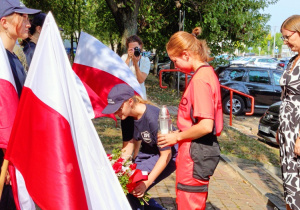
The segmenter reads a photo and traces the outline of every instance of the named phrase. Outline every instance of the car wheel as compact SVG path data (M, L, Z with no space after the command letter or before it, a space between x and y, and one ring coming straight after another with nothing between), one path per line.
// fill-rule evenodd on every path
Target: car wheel
M240 96L234 95L233 94L232 105L232 111L233 115L239 115L243 113L244 112L245 104L243 100ZM223 104L223 112L226 114L230 114L230 96L228 96L224 99Z

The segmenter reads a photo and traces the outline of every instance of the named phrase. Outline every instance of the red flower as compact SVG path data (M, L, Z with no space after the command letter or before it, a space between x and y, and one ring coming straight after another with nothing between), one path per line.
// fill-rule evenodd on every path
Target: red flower
M124 162L124 159L123 158L120 158L115 162L122 163Z
M137 165L138 164L133 163L135 164L132 164L129 166L131 170L135 170Z
M137 183L128 183L126 186L129 193L130 193L134 190L137 185Z
M111 160L112 160L112 155L111 154L107 154L108 159Z
M120 172L122 168L122 163L117 162L115 163L114 163L112 167L113 167L113 169L115 172L116 173Z

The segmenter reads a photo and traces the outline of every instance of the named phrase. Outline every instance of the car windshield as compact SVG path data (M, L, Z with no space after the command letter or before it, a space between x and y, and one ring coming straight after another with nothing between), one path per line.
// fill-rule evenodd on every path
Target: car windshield
M248 58L244 58L243 61L248 61L252 59L251 57L246 57Z

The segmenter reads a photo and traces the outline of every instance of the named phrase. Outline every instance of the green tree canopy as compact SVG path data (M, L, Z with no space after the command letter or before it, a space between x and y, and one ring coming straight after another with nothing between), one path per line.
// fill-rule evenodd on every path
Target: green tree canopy
M125 50L125 40L129 35L137 34L142 37L146 50L157 49L159 53L165 51L165 45L171 35L179 30L179 14L185 14L184 31L191 32L193 28L198 26L202 27L203 31L200 38L206 39L213 55L225 52L232 52L236 49L243 49L247 46L257 46L262 41L261 37L266 37L270 29L266 24L270 16L269 14L262 14L261 11L268 6L277 2L279 0L182 0L178 1L170 0L162 0L158 1L152 0L77 0L24 0L24 3L28 6L41 9L45 12L52 11L58 23L64 30L64 35L77 41L78 37L76 32L83 30L95 36L103 42L112 46L118 44L120 54Z

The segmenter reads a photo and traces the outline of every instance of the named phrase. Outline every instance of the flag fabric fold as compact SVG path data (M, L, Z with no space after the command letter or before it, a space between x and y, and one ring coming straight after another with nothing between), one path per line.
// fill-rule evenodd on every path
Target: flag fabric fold
M6 154L6 158L13 163L23 176L29 194L41 209L70 209L74 210L95 209L130 209L130 206L115 175L96 131L92 123L81 92L84 88L78 88L78 79L76 78L68 60L56 23L50 12L46 17L24 87Z
M1 114L0 121L0 148L7 148L7 146L15 117L19 101L18 95L14 79L12 72L6 52L0 37L0 61L1 65L0 78L0 116Z
M144 97L139 83L136 78L132 72L123 60L113 51L106 46L101 42L92 36L84 32L81 32L79 41L74 62L72 67L78 76L85 84L89 86L88 92L90 96L92 92L95 97L94 98L98 95L97 102L92 103L93 106L98 105L99 110L103 110L107 104L107 97L110 90L117 84L126 83L132 87L139 96ZM114 115L108 115L100 114L99 117L104 116L108 116L115 119Z
M2 66L0 73L0 117L0 148L6 149L8 144L11 132L15 118L19 102L19 98L15 82L10 65L5 48L4 48L1 37L0 40L0 62ZM13 194L17 209L23 209L34 210L35 208L34 204L27 191L23 184L21 175L17 176L15 175L20 173L16 170L12 164L9 164L9 171L11 179Z

